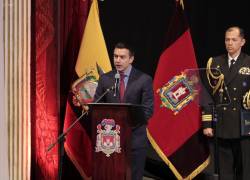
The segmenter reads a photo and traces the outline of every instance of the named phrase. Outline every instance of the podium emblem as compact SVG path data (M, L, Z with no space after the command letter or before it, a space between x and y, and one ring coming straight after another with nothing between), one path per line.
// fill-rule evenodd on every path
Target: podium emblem
M120 135L119 137L120 131L120 126L115 124L115 120L113 119L103 119L100 124L97 125L97 130L96 143L95 152L99 152L101 151L106 154L107 157L110 157L111 154L115 152L119 153L121 152L120 143Z

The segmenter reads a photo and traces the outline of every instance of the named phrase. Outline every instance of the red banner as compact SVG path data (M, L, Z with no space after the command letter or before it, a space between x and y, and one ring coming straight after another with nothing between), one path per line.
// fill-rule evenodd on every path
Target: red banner
M191 37L190 30L185 20L183 9L179 3L177 3L176 10L170 25L170 29L167 35L171 37L167 43L170 45L163 51L158 64L154 79L154 86L155 106L153 116L149 122L148 129L148 136L151 143L157 152L170 168L178 179L192 178L195 176L205 168L209 161L208 156L208 152L205 139L202 139L200 132L200 113L199 104L194 101L194 94L190 91L185 79L184 69L198 68L197 66L196 59Z

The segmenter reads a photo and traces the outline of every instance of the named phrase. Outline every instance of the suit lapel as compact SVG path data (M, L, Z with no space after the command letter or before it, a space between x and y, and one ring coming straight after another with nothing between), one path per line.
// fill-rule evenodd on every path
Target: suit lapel
M223 56L223 60L221 64L220 62L215 68L217 68L222 72L220 73L224 74L226 84L227 82L228 77L227 79L228 75L229 77L229 70L227 56L225 56L224 58Z

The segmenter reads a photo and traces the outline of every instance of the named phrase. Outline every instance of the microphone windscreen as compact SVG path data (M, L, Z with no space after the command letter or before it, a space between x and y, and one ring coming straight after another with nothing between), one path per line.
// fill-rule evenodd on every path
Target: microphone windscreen
M117 72L115 75L115 79L120 79L120 74Z

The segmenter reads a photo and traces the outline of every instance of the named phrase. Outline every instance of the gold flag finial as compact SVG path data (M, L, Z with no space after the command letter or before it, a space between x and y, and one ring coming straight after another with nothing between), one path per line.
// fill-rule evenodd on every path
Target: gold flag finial
M181 8L184 9L184 4L183 0L176 0L177 3L181 3L179 4L183 7Z

